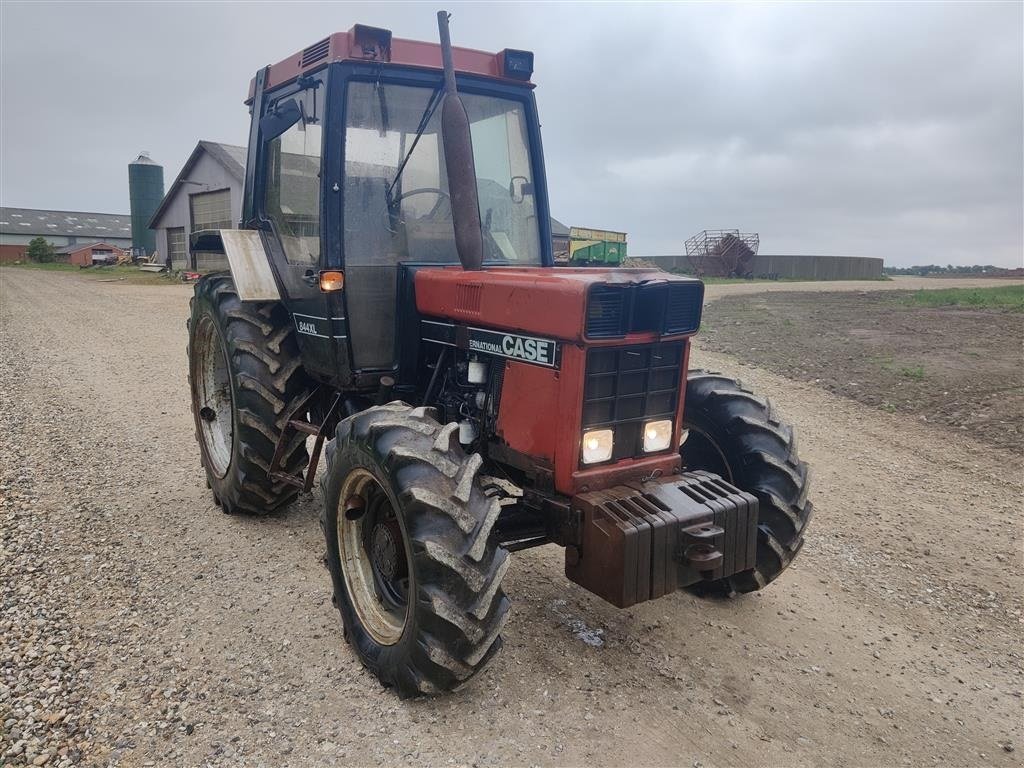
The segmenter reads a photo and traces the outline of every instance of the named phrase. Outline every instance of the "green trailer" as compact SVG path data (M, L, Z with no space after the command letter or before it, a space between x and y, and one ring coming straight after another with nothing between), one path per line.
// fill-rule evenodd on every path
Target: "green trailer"
M577 227L571 227L569 243L569 263L576 265L619 265L626 257L626 233Z

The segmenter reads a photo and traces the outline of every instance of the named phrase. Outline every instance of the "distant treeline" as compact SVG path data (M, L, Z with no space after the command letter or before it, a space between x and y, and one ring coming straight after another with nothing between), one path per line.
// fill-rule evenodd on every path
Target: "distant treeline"
M940 275L968 274L1007 275L1016 273L1021 270L1012 270L991 265L976 265L970 266L958 265L925 265L905 267L896 267L885 265L882 272L887 275L912 275L917 276Z

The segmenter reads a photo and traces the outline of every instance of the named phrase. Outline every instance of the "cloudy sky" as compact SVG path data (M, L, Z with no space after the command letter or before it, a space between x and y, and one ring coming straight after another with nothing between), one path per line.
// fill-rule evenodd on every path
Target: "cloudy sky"
M989 263L1022 266L1024 243L1024 82L1024 4L926 4L621 5L449 3L454 43L489 50L511 47L533 49L553 215L568 224L628 231L632 254L677 253L688 235L705 228L737 228L761 233L762 252L882 256L889 263ZM0 6L0 204L14 206L127 213L127 164L142 149L164 165L168 185L199 138L241 144L247 139L247 112L241 101L254 71L356 22L389 28L399 37L435 40L437 3L22 3L3 0Z

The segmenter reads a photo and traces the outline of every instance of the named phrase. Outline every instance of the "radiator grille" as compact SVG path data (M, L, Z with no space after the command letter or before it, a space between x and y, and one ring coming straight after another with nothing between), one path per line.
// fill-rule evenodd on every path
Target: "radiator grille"
M693 333L699 329L701 319L703 299L703 290L696 291L689 284L669 286L664 325L664 330L666 334L681 333Z
M623 322L625 315L626 288L622 287L616 287L604 285L598 285L591 290L587 309L586 335L592 338L613 337L624 335Z
M586 320L586 336L590 338L623 338L627 333L690 334L699 330L703 301L703 285L700 281L670 282L654 281L649 283L630 285L617 285L597 284L590 290Z
M642 456L642 426L650 420L675 418L682 375L683 342L664 343L608 348L594 348L588 351L584 391L582 422L584 429L611 428L614 432L613 461L625 458Z

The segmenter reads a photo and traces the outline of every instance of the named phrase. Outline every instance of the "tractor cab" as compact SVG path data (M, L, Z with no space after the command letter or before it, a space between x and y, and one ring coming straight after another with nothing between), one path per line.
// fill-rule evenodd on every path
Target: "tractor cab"
M445 86L440 46L392 38L390 31L357 25L347 32L335 34L258 73L250 87L251 130L242 225L263 232L262 240L284 298L303 319L297 327L307 365L335 385L351 385L356 379L374 382L397 366L396 301L402 265L460 265L442 125ZM552 264L549 210L531 73L532 53L507 50L494 55L456 47L452 52L456 81L469 125L481 241L481 266L538 267ZM343 275L327 286L319 275Z

